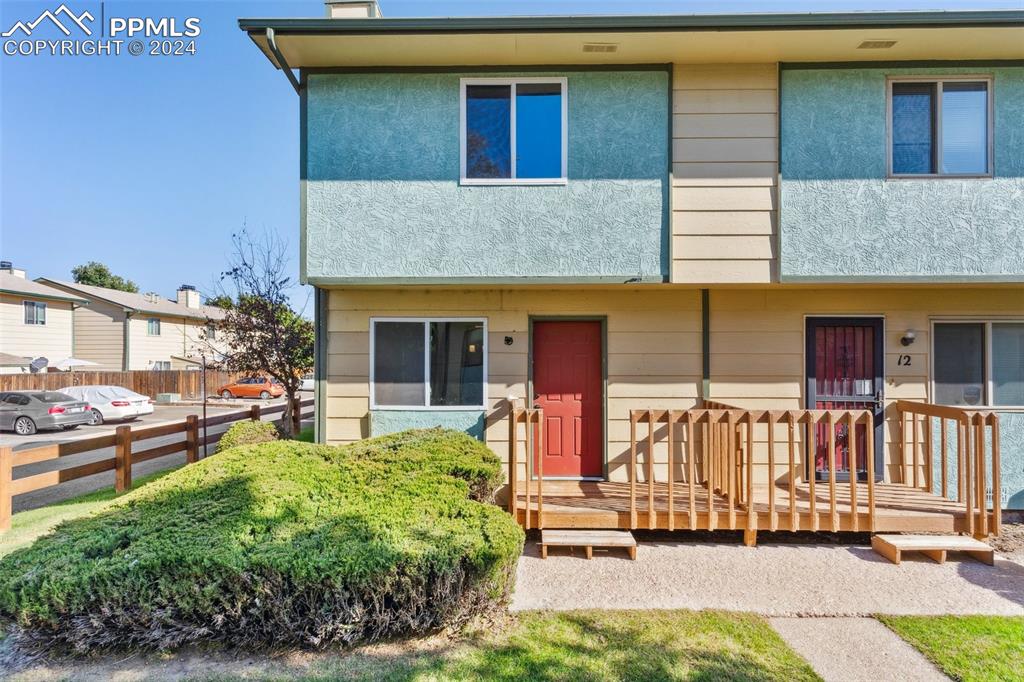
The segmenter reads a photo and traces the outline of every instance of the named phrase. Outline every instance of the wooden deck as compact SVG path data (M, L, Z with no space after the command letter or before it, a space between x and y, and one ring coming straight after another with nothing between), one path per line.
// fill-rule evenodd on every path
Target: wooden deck
M797 484L795 497L791 498L788 484L776 486L774 492L774 515L769 513L769 486L754 486L753 519L743 503L730 511L727 497L718 494L711 495L713 506L709 509L707 488L695 485L692 512L688 488L676 486L670 515L667 485L655 483L652 514L646 483L640 484L643 494L637 495L635 520L630 508L630 488L629 483L544 481L542 501L538 502L536 482L530 486L530 524L526 523L526 490L517 495L516 510L519 523L535 528L708 530L723 529L741 530L902 532L969 532L964 505L907 485L879 483L875 485L875 508L873 524L863 492L858 498L856 513L851 508L848 490L836 489L835 508L831 507L828 489L819 483L812 502L809 484Z

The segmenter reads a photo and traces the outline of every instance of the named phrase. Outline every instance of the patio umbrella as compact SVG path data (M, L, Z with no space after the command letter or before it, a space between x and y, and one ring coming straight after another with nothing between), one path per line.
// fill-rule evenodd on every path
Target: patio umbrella
M99 363L73 357L69 357L53 364L52 366L63 371L68 370L72 370L79 367L92 366L98 365Z

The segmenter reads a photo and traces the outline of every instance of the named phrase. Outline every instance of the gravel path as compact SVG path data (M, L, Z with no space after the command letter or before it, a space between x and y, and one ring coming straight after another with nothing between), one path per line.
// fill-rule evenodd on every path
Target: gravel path
M770 616L865 616L878 613L912 615L965 614L1024 615L1024 566L1001 558L993 567L954 554L943 566L912 554L897 567L864 546L762 545L752 549L739 545L670 542L640 542L637 561L630 561L623 551L595 552L593 560L585 560L581 549L571 556L566 549L552 548L547 560L540 559L536 543L530 541L518 567L512 610L605 608L612 609L677 608L748 611Z
M917 682L949 681L947 677L921 654L881 623L871 618L774 618L769 621L773 627L792 648L803 657L826 682L880 682L884 681Z

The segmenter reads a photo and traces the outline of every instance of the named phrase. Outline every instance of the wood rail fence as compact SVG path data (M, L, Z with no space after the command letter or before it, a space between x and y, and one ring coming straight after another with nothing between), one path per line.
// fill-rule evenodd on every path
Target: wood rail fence
M757 530L885 532L931 530L964 532L977 535L998 534L1001 521L998 502L988 509L985 486L1000 490L998 417L992 412L971 412L948 407L900 401L896 405L903 437L897 448L903 465L890 468L900 480L890 481L875 466L874 420L870 410L750 410L708 401L698 409L630 411L630 448L626 471L628 483L599 482L580 486L567 503L565 481L544 481L543 464L543 412L538 409L509 407L509 510L528 528L544 528L546 520L577 524L592 522L607 524L610 512L619 517L618 527L634 529L743 530L748 545L755 543ZM946 436L948 421L959 437L952 446Z
M202 447L214 444L222 438L223 432L202 437L202 428L247 420L260 421L263 416L283 413L274 421L281 421L286 404L281 403L266 407L252 405L249 409L208 417L205 422L196 415L189 415L182 421L133 429L130 425L119 426L113 434L16 451L8 446L0 447L0 533L10 529L13 496L55 486L65 482L111 470L115 470L115 488L118 493L132 488L132 468L135 464L182 452L186 452L186 465L199 461ZM14 479L14 471L17 467L88 452L109 447L115 448L115 456L87 463ZM181 440L140 449L137 443L182 433ZM313 399L297 400L297 410L306 417L305 409L313 406Z
M633 410L630 414L631 445L629 466L631 526L640 528L637 511L637 489L646 487L648 528L658 528L658 512L654 510L655 489L658 481L653 454L661 432L665 436L668 460L664 480L667 490L667 528L673 530L681 487L691 530L696 530L699 513L706 513L706 530L744 530L747 543L752 544L759 526L774 531L788 525L788 530L875 531L875 503L874 438L865 438L867 474L863 482L854 474L842 482L837 481L836 426L845 426L850 451L857 452L857 426L864 425L870 434L871 412L861 410L748 410L708 402L704 408L687 410ZM755 426L764 426L767 470L764 484L755 487ZM824 435L828 480L819 480L804 470L816 458L819 436ZM638 426L646 425L646 450L642 462L638 461ZM710 494L702 496L706 508L697 508L697 488L704 487ZM675 443L678 435L681 453L677 458ZM676 470L686 473L677 481ZM759 523L761 513L768 524Z
M525 491L525 528L542 528L543 502L543 457L536 457L536 452L543 452L543 413L541 409L533 408L515 408L510 402L509 411L509 499L508 506L509 512L515 516L517 512L516 507L520 487ZM524 457L526 480L524 485L520 486L518 452L520 442L524 443L525 453ZM536 480L536 492L537 520L531 527L531 480ZM519 424L523 426L523 439L519 437Z
M962 503L969 534L981 536L999 533L1001 525L1001 485L999 419L995 412L967 410L947 406L900 400L895 404L899 418L900 448L903 481L906 485Z
M160 393L178 393L184 398L202 398L202 370L143 370L139 371L88 371L50 372L31 374L0 374L0 391L58 390L77 385L108 385L121 386L147 396L154 397ZM208 395L213 395L218 387L233 382L239 375L217 370L206 370L206 387Z

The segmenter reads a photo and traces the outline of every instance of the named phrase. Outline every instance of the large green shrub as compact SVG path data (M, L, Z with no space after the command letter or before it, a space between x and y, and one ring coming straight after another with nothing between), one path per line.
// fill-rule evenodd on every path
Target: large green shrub
M453 625L505 605L524 535L510 515L488 502L501 475L498 460L484 445L462 433L436 429L401 433L339 448L286 441L237 447L184 468L125 496L113 509L96 516L64 524L32 546L0 561L0 614L17 622L25 638L40 645L69 647L81 651L123 647L164 648L200 641L218 641L241 646L320 646L422 632Z
M270 422L246 420L237 422L226 431L218 442L216 448L217 453L242 445L251 445L278 440L280 435L276 426Z

